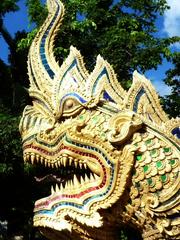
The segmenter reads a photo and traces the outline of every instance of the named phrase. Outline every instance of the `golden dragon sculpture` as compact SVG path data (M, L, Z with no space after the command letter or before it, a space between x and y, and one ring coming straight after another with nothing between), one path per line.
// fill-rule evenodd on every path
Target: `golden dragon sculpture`
M110 240L121 239L118 230L120 226L127 225L133 226L141 232L143 239L149 240L156 239L180 239L179 196L179 150L178 146L179 128L179 119L170 120L161 107L155 90L149 81L143 76L134 71L132 87L126 92L120 85L112 68L101 56L97 56L97 62L93 72L89 74L85 67L81 54L76 48L71 47L69 55L60 68L53 54L53 43L64 13L63 4L58 0L47 0L49 13L48 17L35 38L30 48L28 62L28 70L30 83L29 94L32 99L32 106L26 106L20 124L20 131L22 136L24 160L32 164L43 165L53 173L48 176L52 178L51 190L46 196L35 203L34 214L34 225L50 240L67 239Z

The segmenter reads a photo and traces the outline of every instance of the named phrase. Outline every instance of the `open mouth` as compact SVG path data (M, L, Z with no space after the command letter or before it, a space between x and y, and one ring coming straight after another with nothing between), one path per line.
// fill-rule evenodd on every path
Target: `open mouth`
M71 229L71 225L68 219L75 219L80 222L89 226L93 224L93 226L100 227L102 224L102 219L97 209L106 208L112 204L116 199L114 196L114 190L118 189L114 180L117 176L119 166L113 160L113 156L109 155L109 151L106 145L97 145L94 140L86 139L82 142L78 141L75 136L71 136L64 134L54 141L47 143L37 138L30 138L24 141L23 149L24 151L24 160L27 162L40 168L39 173L35 175L35 179L41 185L40 190L45 193L41 196L40 193L38 199L35 203L33 220L36 227L45 226L59 230L60 229ZM46 190L44 192L44 186L46 186Z
M31 144L24 146L24 157L25 161L34 165L35 165L37 169L35 179L39 183L44 186L44 193L42 197L47 198L52 200L49 201L54 201L56 197L61 198L65 197L68 198L79 198L86 194L103 187L106 181L106 171L99 158L99 157L87 151L80 151L76 149L71 148L62 144L55 152L49 152L43 148L37 147ZM42 207L42 200L40 206L37 200L36 208Z
M48 195L53 194L56 192L62 191L66 189L75 188L86 183L94 182L99 180L100 176L100 171L93 172L93 169L97 169L97 166L91 161L82 160L74 158L69 155L64 153L51 163L38 154L33 153L28 151L24 153L24 159L34 165L36 169L35 172L35 179L41 186L45 185L46 189L48 185L51 190ZM47 196L47 192L45 190L44 195Z

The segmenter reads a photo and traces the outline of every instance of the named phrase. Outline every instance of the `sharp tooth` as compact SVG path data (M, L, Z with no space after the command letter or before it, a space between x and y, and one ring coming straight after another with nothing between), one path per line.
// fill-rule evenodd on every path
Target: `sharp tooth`
M94 175L95 180L99 180L99 176L95 174Z
M74 185L77 187L81 186L80 185L80 184L75 174L74 173L73 184Z
M67 189L70 190L71 188L71 183L69 179L67 182Z
M56 183L55 191L58 192L59 192L59 188L57 184Z
M79 161L79 166L81 170L83 165L81 162L80 163Z
M54 164L57 169L58 167L58 163L57 160Z
M74 188L73 187L73 184L72 180L69 181L70 185L70 189Z
M51 186L51 194L53 195L55 191L54 190L53 186Z
M72 162L73 158L71 157L69 157L69 166L73 165L72 164Z
M66 168L67 161L67 157L63 156L62 159L64 168L65 166Z
M93 182L94 182L94 178L92 172L90 175L90 181Z
M63 191L63 186L61 182L60 187L61 188L59 188L62 193Z
M46 158L44 162L45 166L46 168L48 164L48 162Z
M27 161L27 157L25 153L23 156L24 162Z
M94 163L90 161L88 161L86 162L88 166L91 170L94 174L95 173L100 176L100 172L97 164Z
M65 189L68 190L68 181L66 181L65 185Z
M60 157L60 162L62 166L63 164L63 159L64 158Z
M49 161L48 163L48 167L50 168L51 167L51 163Z
M31 154L31 163L34 164L35 157L34 153L32 156Z
M85 175L85 182L89 182L89 179L86 173Z
M40 158L40 157L37 153L36 158L37 162L39 162Z
M27 158L25 159L30 160L30 156L27 152L26 157Z
M41 164L43 164L44 160L44 159L41 155L40 160Z
M66 188L68 191L70 187L69 182L67 179L66 184Z
M82 176L80 178L80 183L81 185L84 184L84 180Z
M84 168L87 169L87 165L84 161Z
M76 159L75 158L74 163L76 169L78 165L78 163Z

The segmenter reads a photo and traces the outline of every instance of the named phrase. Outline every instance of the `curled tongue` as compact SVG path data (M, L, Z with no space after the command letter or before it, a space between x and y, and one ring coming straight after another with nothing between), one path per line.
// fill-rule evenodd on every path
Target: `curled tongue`
M50 174L48 175L47 175L43 177L35 177L37 176L34 177L36 181L36 182L45 183L54 182L58 183L62 183L64 180L62 178L58 178L56 175Z

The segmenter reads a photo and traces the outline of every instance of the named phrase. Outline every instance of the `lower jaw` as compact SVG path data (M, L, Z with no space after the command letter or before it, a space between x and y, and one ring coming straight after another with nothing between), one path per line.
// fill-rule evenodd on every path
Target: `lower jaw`
M74 208L83 208L85 204L89 205L88 203L92 202L92 200L94 196L98 196L99 192L104 192L105 190L105 186L107 186L107 180L106 176L101 179L101 177L100 176L98 180L84 184L79 185L78 181L75 185L77 185L76 188L71 188L71 186L68 187L68 186L64 189L58 190L55 192L51 193L51 195L45 198L36 201L34 210L35 214L41 212L47 211L48 212L52 211L52 209L59 208L67 207L68 206Z
M52 216L44 215L35 215L33 221L34 219L34 227L49 228L58 231L67 231L72 232L72 230L76 230L74 228L81 224L82 225L89 227L97 228L101 227L103 223L100 214L96 211L94 211L88 214L88 215L76 212L77 211L73 211L70 209L63 210L59 211L57 215ZM76 222L77 224L74 223Z
M58 231L65 230L71 231L72 225L66 220L68 216L68 218L73 219L79 222L88 226L100 227L102 225L102 221L100 216L97 210L101 207L101 203L97 204L98 195L101 191L105 191L107 183L107 179L103 177L103 180L99 179L99 184L98 182L89 184L89 188L85 189L84 192L80 191L74 194L66 194L68 193L57 195L59 194L54 194L44 199L39 200L36 202L34 212L35 212L34 219L34 227L45 227L54 229ZM101 199L98 200L101 202Z

